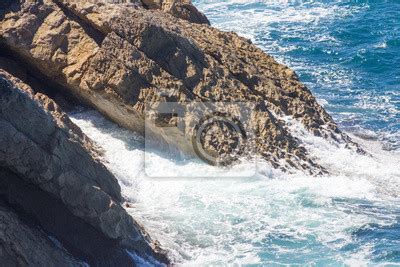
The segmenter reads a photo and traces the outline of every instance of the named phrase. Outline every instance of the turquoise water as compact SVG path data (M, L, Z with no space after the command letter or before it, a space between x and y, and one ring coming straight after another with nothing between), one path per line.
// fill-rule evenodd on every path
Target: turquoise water
M220 171L197 160L182 161L161 152L145 151L143 138L108 121L96 112L88 111L72 114L73 119L85 133L103 147L108 168L118 177L125 199L131 204L127 211L145 227L148 232L166 248L177 262L191 266L215 265L288 266L400 266L400 50L400 1L314 1L196 0L195 4L208 15L213 25L224 30L232 30L247 37L278 59L296 70L300 77L345 130L363 137L356 140L373 156L363 156L310 135L295 126L290 129L317 160L330 171L330 175L313 177L303 173L286 174L274 169L267 162L259 162L253 178L227 178L201 179L192 176L214 174ZM148 173L174 174L180 179L157 179L148 177ZM232 168L231 173L246 171L254 165L245 162Z
M195 0L195 4L206 13L214 26L224 30L231 30L251 39L259 46L282 62L295 69L300 77L320 100L320 101L341 125L349 130L371 135L384 141L386 149L400 149L400 0L362 1L286 1L226 0L222 1L208 0Z
M400 150L400 1L283 1L218 1L196 0L195 4L207 15L214 26L224 30L235 31L251 40L280 61L295 69L303 82L307 84L320 101L342 127L349 131L381 141L385 149ZM384 226L373 224L368 224L352 232L353 242L339 249L344 253L360 250L369 245L371 263L387 262L400 263L400 208L375 207L373 203L348 203L348 200L334 199L332 205L346 205L349 213L354 212L366 213L373 217L389 215L397 218L394 222ZM330 263L317 260L323 254L330 254L324 247L319 245L310 237L300 241L279 234L265 239L265 246L286 248L285 254L269 248L262 256L266 259L276 258L278 253L281 263ZM310 251L308 260L304 261L304 253L296 254L297 248L303 250L307 247Z
M259 162L256 176L249 178L219 178L207 179L193 178L193 175L216 173L216 168L195 160L183 161L171 158L167 154L146 152L143 147L143 138L108 121L97 112L89 111L71 115L73 119L89 137L96 141L104 150L108 168L115 174L120 183L124 197L131 203L128 212L156 239L170 252L173 259L187 266L221 266L225 265L278 266L373 266L380 264L387 266L400 266L400 171L398 165L400 158L398 154L380 150L380 143L359 141L374 157L364 156L333 146L321 139L305 135L301 138L309 149L332 174L321 177L312 177L302 173L286 174L274 169L266 163ZM145 174L155 172L178 175L178 179L149 177ZM249 169L252 165L242 163L231 170L236 173Z

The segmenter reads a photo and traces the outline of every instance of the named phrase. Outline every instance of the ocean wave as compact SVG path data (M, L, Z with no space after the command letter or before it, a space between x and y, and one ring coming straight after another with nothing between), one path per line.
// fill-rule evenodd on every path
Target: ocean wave
M397 50L400 43L400 23L398 17L400 6L396 1L387 1L383 4L367 1L283 1L275 0L259 1L255 0L241 1L227 0L221 1L197 0L193 2L207 14L214 26L227 31L234 31L250 39L279 61L291 67L299 74L300 78L313 92L317 97L328 103L324 106L343 127L353 128L357 126L361 129L376 131L385 148L396 149L400 148L400 138L393 138L400 129L400 103L398 94L400 87L400 75L399 71L400 55Z
M193 159L183 162L166 154L150 152L150 160L146 160L143 138L108 121L95 111L73 114L73 121L105 150L107 165L119 180L125 197L130 204L128 210L162 245L172 251L176 260L189 264L267 264L346 263L368 263L374 256L376 244L358 240L362 230L371 225L382 227L398 223L400 196L400 171L397 165L400 156L381 150L376 142L359 140L374 156L362 156L349 150L308 134L296 121L292 121L290 128L303 142L314 156L318 158L331 172L330 176L312 177L301 173L287 174L274 169L265 162L258 162L256 175L244 178L237 177L229 179L227 177L210 179L192 178L191 173L205 174L215 168ZM151 178L146 175L147 168L169 172L188 173L189 178L170 179ZM249 166L246 162L239 165L237 169L245 169ZM397 244L397 239L389 240L385 244Z
M382 265L399 263L400 173L400 117L399 72L400 57L396 57L399 24L396 13L399 6L392 0L384 4L373 1L317 1L195 0L195 4L207 14L213 24L222 30L235 31L251 40L280 61L295 69L301 78L339 123L370 154L360 155L341 146L311 135L295 120L284 118L290 126L290 132L296 135L312 156L329 170L329 175L312 177L300 172L287 174L273 168L266 162L258 161L254 169L254 162L243 162L228 173L194 159L179 159L167 153L144 148L144 138L120 128L93 111L73 114L74 120L86 134L104 148L107 165L119 179L123 193L129 203L128 211L165 247L169 249L178 261L188 264L251 264ZM211 179L200 178L218 172L222 175ZM150 178L147 174L172 176L168 178ZM254 176L245 172L256 169ZM174 174L182 178L173 179ZM375 66L378 61L382 68Z

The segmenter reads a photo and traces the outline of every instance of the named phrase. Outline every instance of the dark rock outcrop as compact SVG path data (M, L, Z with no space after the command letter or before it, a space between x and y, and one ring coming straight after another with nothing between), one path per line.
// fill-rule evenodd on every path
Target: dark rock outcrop
M8 170L0 170L0 194L5 203L14 208L26 223L22 221L18 223L15 227L27 228L30 227L32 232L41 231L41 239L38 247L25 239L21 236L17 235L17 239L13 241L9 236L8 246L5 239L2 242L5 250L14 250L16 254L11 257L17 259L24 258L25 264L20 265L32 264L36 266L63 266L72 265L69 258L72 258L71 254L83 261L95 266L133 266L133 260L115 240L106 237L94 228L90 226L81 219L73 215L59 199L33 185L26 182ZM56 254L54 260L48 259L52 254ZM27 254L28 247L33 251ZM5 220L5 224L10 222ZM24 225L29 223L29 227Z
M115 264L133 262L125 250L130 250L145 258L152 257L167 261L165 256L149 238L140 225L135 222L119 204L122 199L118 182L99 160L95 145L71 122L66 114L62 112L56 103L41 93L36 93L19 79L0 69L0 195L6 201L31 217L45 230L61 240L73 255L95 265L107 265L107 259Z

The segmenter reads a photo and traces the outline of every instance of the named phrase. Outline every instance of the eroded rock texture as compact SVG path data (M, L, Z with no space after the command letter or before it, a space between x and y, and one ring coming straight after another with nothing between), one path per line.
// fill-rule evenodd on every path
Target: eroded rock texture
M223 163L239 140L237 136L232 135L229 127L218 122L209 125L205 134L196 136L196 119L212 110L208 103L217 103L219 116L231 116L253 132L251 138L247 136L246 147L276 167L285 170L301 170L314 174L324 173L325 169L308 152L294 135L287 121L296 121L311 133L336 143L359 149L337 126L330 116L319 104L293 71L277 62L247 40L232 32L222 32L209 26L208 20L187 0L90 0L86 1L66 0L8 0L0 2L0 199L6 208L0 210L0 227L13 230L18 228L49 253L54 253L54 265L63 265L65 259L86 261L95 265L128 265L133 262L126 250L133 251L143 257L153 257L163 262L169 262L164 253L119 204L122 199L118 182L99 160L101 152L64 113L73 102L89 105L123 127L144 134L146 130L154 141L189 154L196 154L192 141L198 137L205 151L216 158L215 164ZM46 255L33 257L21 246L11 251L12 244L0 246L0 256L7 260L19 256L17 263L45 261ZM48 245L48 239L14 216L13 209L28 217L30 222L59 239L69 252ZM179 103L187 109L183 116L157 114L157 109L168 103ZM244 118L235 103L248 103L250 110ZM21 234L0 235L3 243L13 239L21 241ZM147 118L160 124L145 125ZM185 123L185 128L170 127ZM13 221L18 227L12 228Z
M97 158L98 152L92 142L71 122L66 114L62 112L56 103L41 93L36 93L27 85L0 68L0 195L5 199L33 217L45 228L67 243L71 243L72 248L78 251L85 251L84 246L93 247L93 240L98 240L102 247L83 253L84 257L92 262L103 257L101 251L122 251L114 262L133 262L124 250L131 250L145 257L149 256L165 260L165 256L157 252L157 248L143 230L127 213L120 205L122 198L117 180ZM23 190L29 185L34 186L29 190ZM76 237L80 241L69 240ZM68 222L62 227L62 222ZM36 189L41 191L34 193Z
M201 24L210 24L206 16L200 12L192 5L191 0L141 0L143 6L150 9L158 9L179 18L186 20L190 22Z
M283 119L286 116L299 121L313 134L341 143L355 146L345 134L341 133L334 121L319 104L293 71L277 62L247 40L233 33L222 32L205 24L190 23L190 16L179 19L157 9L168 11L170 6L191 5L185 1L141 1L144 3L94 3L90 1L58 0L20 1L16 4L10 5L3 12L0 30L1 42L6 49L49 79L62 86L121 126L144 133L145 105L156 106L160 102L190 103L194 101L247 102L255 103L254 113L244 124L253 130L256 136L252 143L257 153L275 166L284 169L299 169L314 173L320 173L325 171L291 133ZM151 128L156 139L189 153L193 152L190 141L193 127L182 131L167 131ZM204 137L203 144L208 151L222 157L233 140L225 140L222 133ZM194 121L189 114L183 121ZM228 108L227 113L236 113ZM173 118L170 123L177 123Z

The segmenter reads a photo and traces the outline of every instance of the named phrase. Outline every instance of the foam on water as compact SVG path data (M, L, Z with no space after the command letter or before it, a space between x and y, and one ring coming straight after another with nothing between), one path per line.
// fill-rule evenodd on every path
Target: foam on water
M299 173L289 175L273 169L266 162L259 162L256 176L249 178L239 178L203 179L199 178L157 179L147 177L145 169L150 168L167 172L200 173L210 172L214 168L195 160L182 161L168 158L168 154L150 152L152 161L150 165L145 166L145 158L142 138L109 122L95 111L73 114L73 120L94 140L105 149L105 157L108 166L119 180L125 197L133 205L128 210L134 218L143 223L148 231L165 247L171 250L176 259L185 263L206 264L238 263L242 264L275 263L367 263L376 257L375 247L380 243L358 241L357 232L371 225L386 227L398 224L400 184L399 155L379 150L379 146L373 151L374 157L362 156L343 148L330 144L322 139L307 134L298 123L292 122L291 129L301 136L309 150L328 167L332 175L324 177L312 177ZM385 244L400 245L397 236L385 240ZM235 168L248 168L248 164L244 163ZM368 145L369 149L374 148L373 143Z
M293 68L342 127L363 138L357 139L372 156L363 156L307 133L298 122L285 117L292 133L298 137L316 159L332 173L322 177L311 177L302 173L286 174L272 168L266 162L258 162L256 174L250 178L237 177L254 167L252 162L243 162L221 178L211 179L193 178L193 174L205 175L221 171L196 160L179 160L155 149L149 151L145 157L143 138L112 124L96 112L90 111L73 114L74 120L86 134L104 148L107 165L118 178L127 201L133 204L127 210L181 262L195 264L282 264L355 265L400 264L400 97L399 90L400 78L399 65L400 23L398 18L400 3L395 1L343 1L215 0L194 0L195 4L207 14L213 24L223 30L235 31L250 39L282 62ZM159 174L174 174L190 178L172 179L150 178L145 175L149 172ZM382 146L392 151L383 151Z

